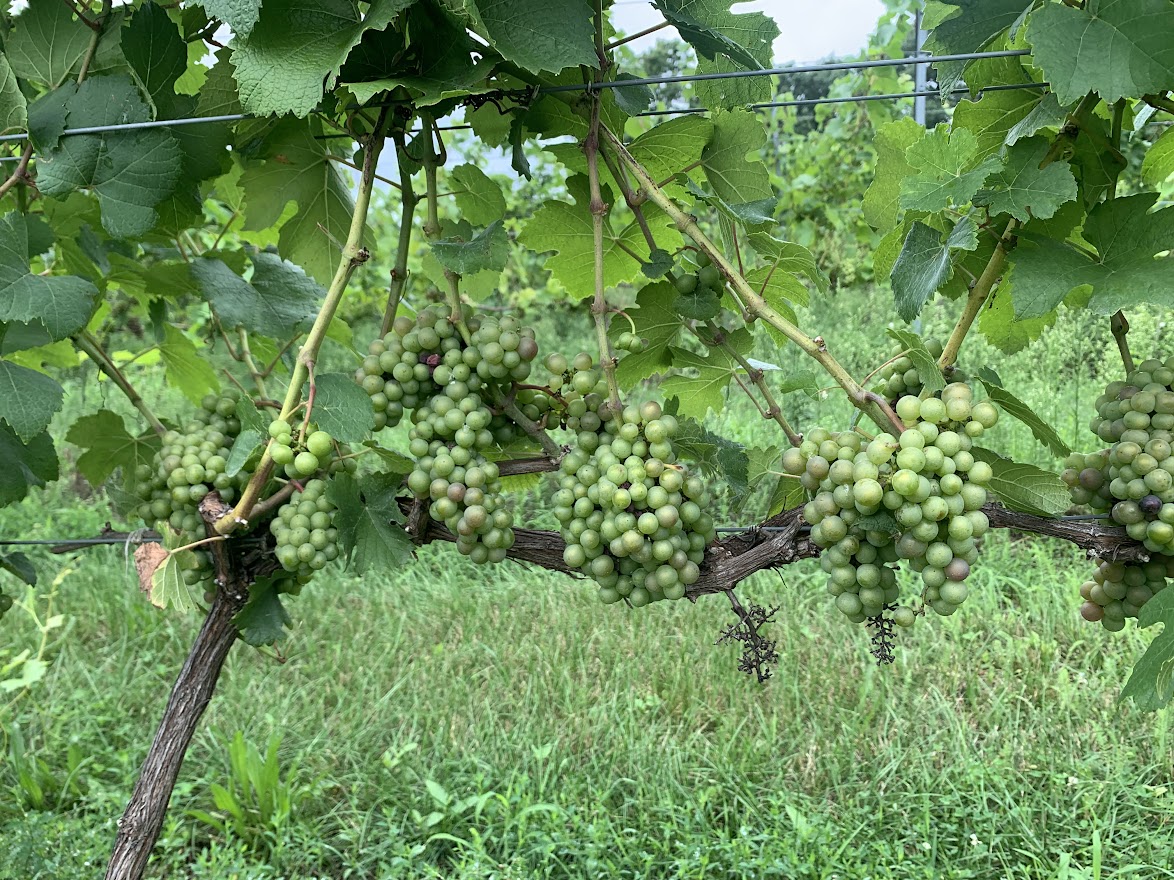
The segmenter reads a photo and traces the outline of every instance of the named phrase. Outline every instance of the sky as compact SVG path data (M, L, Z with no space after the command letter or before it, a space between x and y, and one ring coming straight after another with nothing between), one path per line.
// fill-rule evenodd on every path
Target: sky
M753 0L735 4L731 10L736 13L760 11L774 19L782 32L774 44L774 61L814 62L832 55L849 55L865 47L869 35L884 10L881 0ZM618 0L611 12L612 23L627 34L639 32L662 21L662 17L647 0ZM629 46L636 52L653 44L659 38L675 38L675 31L666 29L635 41Z

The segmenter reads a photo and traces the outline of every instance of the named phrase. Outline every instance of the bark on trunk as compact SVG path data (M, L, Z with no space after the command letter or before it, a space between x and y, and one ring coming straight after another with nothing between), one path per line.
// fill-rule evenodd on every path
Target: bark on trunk
M105 880L140 880L163 824L172 791L194 732L212 696L224 662L238 634L232 619L248 596L244 589L220 589L176 681L127 808L119 822L119 828Z

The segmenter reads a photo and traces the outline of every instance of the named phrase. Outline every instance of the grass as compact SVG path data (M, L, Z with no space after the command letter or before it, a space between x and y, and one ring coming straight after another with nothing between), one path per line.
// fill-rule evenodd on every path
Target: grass
M1149 637L1132 629L1113 637L1078 620L1076 589L1090 567L1070 546L999 536L988 539L964 609L951 618L920 622L902 638L894 666L874 667L864 630L841 622L811 562L749 580L742 595L780 607L772 632L783 658L775 678L763 688L736 672L736 650L712 644L732 616L721 596L634 612L598 605L590 590L566 578L510 565L478 570L446 548L423 548L417 565L360 579L330 570L288 606L295 621L280 661L238 646L188 756L150 872L152 878L788 878L1167 878L1174 805L1168 716L1138 714L1115 697ZM99 877L120 813L198 619L153 610L138 593L120 547L63 559L43 556L40 609L63 568L52 606L65 618L48 643L46 677L0 711L8 753L0 757L0 879ZM1005 380L1075 443L1098 384L1115 369L1097 329L1066 321L1043 344L997 364ZM32 537L93 533L107 517L100 503L81 505L57 487L0 514L0 533ZM868 297L841 296L816 305L810 326L846 327L878 306ZM860 332L828 337L858 376L882 358L883 341ZM779 442L740 400L713 421L743 442ZM821 400L787 398L798 424L847 418L835 394ZM26 617L15 611L4 622L4 651L36 646L39 637ZM1008 424L1001 450L1024 459L1047 462L1025 430ZM1136 350L1159 345L1162 325L1135 321ZM528 521L542 522L548 515L541 487L523 501ZM763 349L761 357L794 370L797 353ZM945 323L945 311L927 316L930 333ZM986 348L970 346L972 362L986 361Z

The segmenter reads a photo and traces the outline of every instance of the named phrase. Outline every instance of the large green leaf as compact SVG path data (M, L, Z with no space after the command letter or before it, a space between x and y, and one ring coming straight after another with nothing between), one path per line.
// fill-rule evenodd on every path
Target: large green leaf
M454 238L432 242L432 253L445 268L459 275L472 275L478 272L488 270L499 272L504 269L509 256L509 242L502 220L498 219L468 241Z
M911 322L919 315L926 302L949 281L952 269L951 254L958 249L972 250L978 247L977 228L971 216L963 216L944 240L941 232L919 221L913 223L891 271L891 281L898 315L907 322Z
M306 117L317 105L324 95L324 85L330 85L338 74L348 54L368 29L382 30L414 0L374 0L363 16L354 0L265 0L259 20L232 56L242 107L257 116L291 114Z
M990 464L994 475L988 488L1002 504L1010 509L1041 516L1057 516L1067 510L1071 503L1068 488L1056 474L1042 470L1034 466L1010 460L983 448L975 447L971 451L975 459Z
M327 141L316 139L310 123L289 119L276 125L264 144L264 161L247 168L240 179L247 205L245 231L266 230L279 222L287 205L294 201L298 210L281 227L278 248L283 257L303 267L307 273L323 284L329 283L337 266L339 253L335 242L345 241L348 234L353 205L349 191L327 154Z
M953 125L971 131L976 137L979 155L985 156L1001 148L1010 132L1037 108L1041 100L1041 88L1007 89L982 93L978 99L962 101L954 108ZM1017 77L1014 82L1028 81L1026 73L1015 59L1004 59L1011 62L1008 66Z
M662 382L662 391L666 397L678 397L681 414L703 419L708 411L720 412L724 404L724 391L729 384L738 366L730 354L721 349L711 350L708 357L703 357L687 349L670 347L674 369L687 370L688 374L674 373Z
M5 37L5 51L14 73L21 78L51 89L61 85L77 74L82 58L86 54L93 32L71 13L69 4L55 0L30 0L29 4L13 21L13 32ZM108 70L120 61L119 34L122 15L117 11L108 23L90 69L91 74Z
M1032 0L953 0L948 6L958 8L958 13L935 26L925 45L926 49L936 55L973 53L986 48L1015 22L1032 4ZM938 83L944 95L956 86L967 66L964 61L939 66Z
M198 404L206 393L219 391L220 385L213 367L206 357L201 355L192 341L177 328L169 324L164 327L164 337L159 349L169 384L177 388L192 402Z
M262 4L260 0L201 0L201 4L210 18L217 18L227 24L235 34L241 37L247 37L259 19Z
M1128 680L1121 693L1120 700L1132 699L1141 711L1155 711L1168 705L1174 694L1174 590L1167 587L1156 594L1142 607L1138 615L1138 628L1147 628L1162 623L1162 631L1148 646L1145 652L1135 665Z
M1031 15L1026 35L1033 48L1034 61L1042 70L1061 104L1072 103L1092 91L1111 104L1121 98L1163 92L1174 87L1174 6L1167 0L1101 0L1078 7L1048 2Z
M123 55L157 108L165 106L175 97L174 85L187 68L187 48L177 26L168 16L165 10L153 2L147 2L138 8L127 27L121 30L121 44Z
M402 483L402 475L395 473L375 473L359 479L344 473L335 476L329 483L326 495L338 509L333 523L339 532L339 543L355 572L361 574L371 571L391 571L411 559L412 545L405 531L400 526L404 519L395 498Z
M663 121L638 136L628 147L630 154L641 163L655 180L666 180L686 168L696 164L713 138L715 124L704 116L693 114Z
M45 276L29 271L29 227L27 219L14 211L0 219L0 322L36 323L43 327L50 341L61 340L84 327L92 314L97 290L89 281L73 276Z
M518 239L521 244L536 252L554 251L546 259L545 266L573 297L586 297L594 294L594 256L592 219L588 209L586 194L581 189L575 193L578 205L552 199L541 206L527 222ZM633 280L641 271L641 262L626 252L647 253L647 245L638 226L634 223L617 233L605 219L604 236L604 285L610 287ZM670 252L676 251L681 242L680 233L657 212L646 212L658 247Z
M1024 223L1030 218L1045 219L1053 217L1061 205L1075 199L1078 193L1077 182L1067 162L1057 161L1041 166L1050 148L1049 140L1041 137L1034 137L1019 142L1006 150L1003 167L996 170L987 178L983 188L974 197L974 204L987 207L992 215L1009 214Z
M729 492L735 504L741 503L753 488L751 484L751 456L747 453L761 450L748 450L743 445L713 433L692 418L683 418L673 440L676 451L683 457L696 463L705 475L720 481Z
M353 375L341 373L327 373L315 377L315 396L312 417L319 429L325 431L338 441L345 443L358 443L366 439L374 428L374 415L370 398L354 380Z
M1167 307L1174 304L1174 258L1155 258L1155 254L1170 249L1174 240L1174 207L1150 213L1158 197L1156 193L1142 193L1102 203L1090 212L1083 230L1084 239L1096 249L1095 255L1066 243L1047 238L1021 241L1012 255L1013 267L1010 277L1015 313L1018 317L1030 318L1049 314L1075 288L1090 288L1093 294L1088 307L1101 314L1111 314L1120 309L1144 303Z
M49 426L54 414L60 410L63 398L63 389L55 380L44 374L0 359L0 419L7 423L23 443L29 443Z
M127 431L122 417L108 410L101 410L96 413L82 417L75 421L65 439L85 451L77 458L76 467L92 486L100 486L116 468L122 467L124 474L132 475L139 464L149 464L160 445L160 439L153 431L136 437Z
M881 232L886 232L897 225L901 210L898 202L902 181L915 170L906 157L907 151L912 144L928 136L923 128L910 117L904 117L887 123L877 129L874 139L874 145L877 155L875 170L863 200L863 210L866 221Z
M234 616L233 621L243 641L254 647L274 643L284 635L284 628L292 622L281 601L277 580L272 577L260 579L250 586L248 600L244 607Z
M990 343L1004 354L1015 354L1026 348L1030 343L1039 338L1046 329L1054 324L1056 319L1055 310L1041 317L1029 319L1016 319L1012 298L1006 291L1008 282L1004 281L999 287L981 311L978 321L978 328Z
M159 216L154 208L173 193L180 176L181 150L176 140L165 130L153 129L64 137L56 148L39 154L37 185L44 194L62 197L87 186L97 193L104 227L114 237L138 237L151 230ZM148 121L152 116L128 76L90 76L79 86L65 86L53 95L65 106L70 127L96 126Z
M40 433L24 443L5 422L0 421L0 460L5 463L0 469L0 507L20 501L26 496L30 488L41 487L58 478L58 461L52 440L47 432Z
M242 327L250 332L280 340L288 339L302 325L316 315L325 291L298 267L273 254L260 252L252 256L254 268L251 283L246 281L219 259L209 258L198 259L191 264L191 271L203 294L226 329Z
M483 35L506 60L534 73L542 71L556 72L579 65L594 66L599 63L594 48L593 6L586 0L444 0L446 6L460 14L473 29Z
M616 372L618 381L626 387L632 387L639 381L666 370L672 363L670 347L676 340L683 325L675 305L678 294L672 283L665 281L645 285L637 295L636 308L627 310L635 325L635 334L648 342L643 351L624 355L620 360ZM631 328L626 321L618 318L611 323L611 332L614 337Z
M1151 146L1146 153L1141 170L1142 176L1146 183L1152 187L1157 188L1161 187L1174 172L1174 128L1168 128Z
M906 151L906 158L914 173L904 178L901 185L899 200L900 207L920 211L934 212L968 203L992 171L1001 165L996 157L991 156L974 165L978 152L978 143L975 135L966 129L951 129L943 123L924 138L912 144Z
M452 169L450 173L451 186L456 204L461 218L476 226L486 226L505 215L506 201L499 184L483 172L479 166L472 164L463 164Z
M703 34L713 40L724 38L745 51L735 59L729 56L734 50L727 45L727 51L707 57L705 51L699 51L697 70L701 74L763 68L771 66L774 41L780 32L773 18L761 12L732 12L730 0L660 0L658 7L664 14L682 22L686 29L681 35L688 40L701 38ZM712 109L743 106L758 101L769 101L773 93L773 82L768 76L694 83L694 94L703 105ZM754 61L752 66L743 61Z
M977 372L977 376L986 390L989 398L998 405L1009 415L1017 419L1029 428L1036 439L1058 457L1067 456L1072 451L1054 429L1040 418L1029 406L1003 387L1001 380L990 368L984 367Z
M5 56L0 53L0 133L6 133L12 131L24 130L27 124L27 107L25 97L21 92L15 76Z
M749 203L769 198L774 195L767 170L759 158L749 159L747 154L758 153L766 144L766 133L761 117L748 111L737 110L714 113L712 135L701 155L702 166L715 193L729 203Z
M749 50L716 29L690 15L690 4L672 4L663 0L652 0L652 5L663 14L667 22L674 27L684 40L694 47L701 57L713 61L717 55L724 55L732 62L750 70L762 69L763 65L759 61Z

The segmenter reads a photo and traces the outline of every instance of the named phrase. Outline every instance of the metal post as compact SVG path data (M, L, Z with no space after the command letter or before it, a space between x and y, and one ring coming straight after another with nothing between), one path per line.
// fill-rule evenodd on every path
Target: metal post
M926 98L924 94L926 90L928 63L915 63L915 84L914 91L919 94L915 97L914 110L914 117L916 122L924 128L926 124ZM922 20L922 13L919 8L914 14L915 39L914 56L919 57L923 56L923 46L926 32L921 28Z

